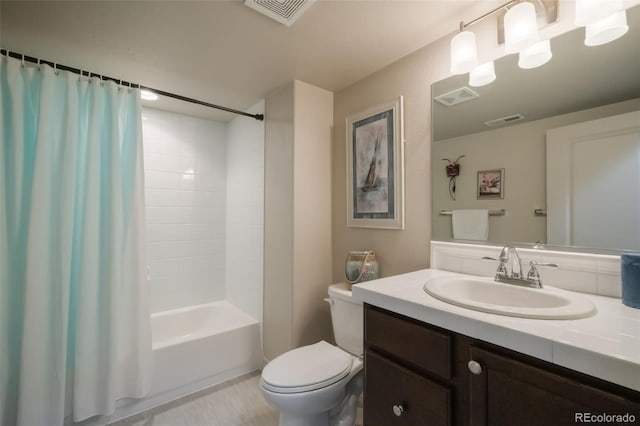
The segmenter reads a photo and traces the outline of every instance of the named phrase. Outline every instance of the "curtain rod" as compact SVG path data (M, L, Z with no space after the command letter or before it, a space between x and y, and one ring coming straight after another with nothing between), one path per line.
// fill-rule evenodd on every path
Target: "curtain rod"
M103 80L108 80L116 82L117 84L145 90L164 96L182 101L196 104L228 112L235 114L253 118L260 121L264 120L264 114L253 114L231 108L210 103L172 93L165 91L118 79L60 64L21 54L5 49L0 49L0 54L17 59L37 64L46 64L60 70L68 71L82 76L93 77L97 77Z

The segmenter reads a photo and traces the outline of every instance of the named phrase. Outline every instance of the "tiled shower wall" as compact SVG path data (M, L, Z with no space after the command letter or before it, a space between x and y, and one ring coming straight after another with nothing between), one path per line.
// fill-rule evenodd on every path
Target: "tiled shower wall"
M264 215L264 122L245 117L237 117L228 124L227 141L227 223L226 246L226 298L233 304L259 321L262 317ZM252 113L264 113L264 100L247 110Z
M143 138L144 150L148 261L151 279L151 311L156 312L225 299L226 164L226 124L148 108L143 108Z

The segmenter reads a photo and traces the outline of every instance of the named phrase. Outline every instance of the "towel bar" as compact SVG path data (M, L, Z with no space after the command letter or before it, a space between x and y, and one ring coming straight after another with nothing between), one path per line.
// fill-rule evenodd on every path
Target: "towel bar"
M490 216L502 216L506 214L506 210L504 209L501 209L497 210L490 210L489 213ZM439 214L442 215L452 215L452 211L450 210L441 210Z

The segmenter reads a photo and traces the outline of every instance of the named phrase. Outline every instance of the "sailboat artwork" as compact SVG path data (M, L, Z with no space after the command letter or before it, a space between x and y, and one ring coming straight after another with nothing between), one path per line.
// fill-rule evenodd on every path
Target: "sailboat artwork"
M380 139L379 135L376 135L374 148L373 153L366 177L365 178L364 183L359 189L364 192L374 191L380 188L379 180L377 177L377 166L378 156L380 145Z
M356 129L354 151L355 166L354 171L354 180L355 210L357 214L370 216L389 213L389 160L390 156L389 149L391 145L388 140L388 121L386 115L369 120Z
M390 102L346 117L347 144L347 226L371 228L404 229L404 200L403 151L402 96Z

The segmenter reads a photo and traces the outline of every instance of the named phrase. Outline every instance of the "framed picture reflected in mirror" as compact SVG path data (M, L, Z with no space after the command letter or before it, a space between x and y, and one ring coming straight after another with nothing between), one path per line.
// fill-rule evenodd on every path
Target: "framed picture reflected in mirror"
M504 173L505 169L499 169L481 170L477 172L477 199L504 199Z

